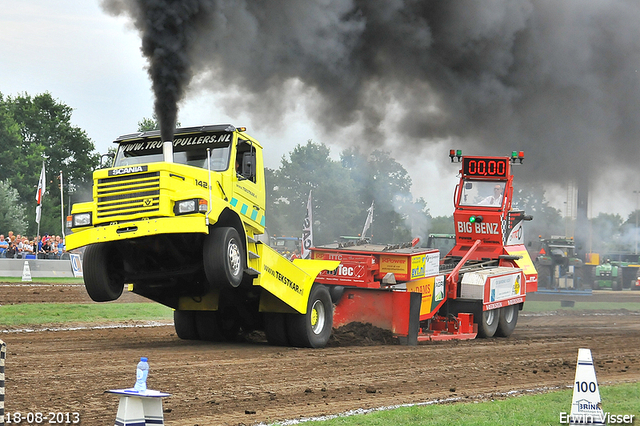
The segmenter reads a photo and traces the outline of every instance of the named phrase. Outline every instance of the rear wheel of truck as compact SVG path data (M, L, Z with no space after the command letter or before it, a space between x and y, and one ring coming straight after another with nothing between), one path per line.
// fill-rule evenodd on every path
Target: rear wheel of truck
M218 329L224 341L235 341L238 337L241 327L239 313L235 308L228 306L223 306L217 312L217 319Z
M225 313L220 311L196 311L195 322L198 336L201 340L218 342L225 341L232 341L237 338L240 326L236 316L230 315L225 315Z
M123 292L124 280L120 273L123 269L123 264L122 259L112 245L108 243L99 243L87 246L84 252L83 261L84 281L87 292L93 301L100 302L112 301L118 299Z
M198 335L201 340L218 342L224 340L224 337L220 331L218 321L218 311L195 311L195 323Z
M196 313L195 311L175 310L174 313L174 327L177 335L180 339L187 340L198 340L199 338L195 320Z
M264 314L264 329L268 343L275 346L287 346L289 343L287 336L286 322L285 318L286 314L282 313L273 313L269 312Z
M502 337L509 337L515 329L517 323L519 311L519 305L513 305L500 308L499 313L498 327L496 331L495 335Z
M333 306L329 290L324 286L315 284L312 288L310 294L306 314L289 314L286 316L287 324L287 334L290 345L300 347L321 348L326 345L331 335L333 319Z
M238 287L242 281L245 264L245 257L242 243L239 235L236 229L231 227L221 227L219 228L213 228L205 240L203 250L203 260L205 272L208 282L216 288L224 288L229 286L233 288Z
M497 330L500 316L500 311L496 309L486 311L482 311L482 305L480 304L479 308L479 312L477 316L475 315L473 316L479 319L477 323L478 325L478 337L488 338L493 337Z

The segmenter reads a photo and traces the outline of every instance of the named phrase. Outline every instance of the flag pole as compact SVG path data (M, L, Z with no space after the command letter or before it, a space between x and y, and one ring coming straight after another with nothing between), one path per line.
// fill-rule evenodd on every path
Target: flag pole
M46 190L45 164L43 159L41 174L40 175L36 196L37 205L36 210L36 221L38 224L37 231L37 235L39 239L40 236L40 226L41 218L42 200L44 193Z
M312 191L310 190L307 204L307 208L305 217L303 223L302 241L301 254L301 259L310 259L310 250L313 245L313 224L312 201Z
M60 188L61 210L61 235L63 243L64 245L65 233L65 221L64 212L63 191L63 174L61 170L59 175L60 181Z

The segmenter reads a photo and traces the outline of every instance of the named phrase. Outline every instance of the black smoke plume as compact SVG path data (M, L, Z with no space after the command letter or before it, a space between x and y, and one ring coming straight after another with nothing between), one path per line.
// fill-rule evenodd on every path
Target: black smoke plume
M193 76L193 71L189 54L200 32L209 20L207 3L199 0L133 0L129 1L105 0L102 4L105 9L117 14L123 11L129 13L142 37L141 50L149 62L148 69L155 98L154 109L159 122L163 142L172 140L177 121L178 105L183 98L187 87Z
M180 100L184 86L194 74L198 76L199 87L224 94L267 124L278 118L300 98L305 98L308 115L325 129L339 135L342 127L356 123L363 127L363 137L356 143L408 149L417 153L433 140L451 139L453 147L475 146L474 153L502 155L517 149L525 150L529 166L521 170L532 178L555 183L589 171L593 175L613 169L637 169L640 99L640 3L636 0L515 0L511 1L345 0L257 0L141 1L113 0L106 2L110 11L127 11L143 34L145 54L151 59L150 72L158 92L168 91L172 101ZM164 33L168 33L172 50L162 51ZM188 17L173 12L178 4Z

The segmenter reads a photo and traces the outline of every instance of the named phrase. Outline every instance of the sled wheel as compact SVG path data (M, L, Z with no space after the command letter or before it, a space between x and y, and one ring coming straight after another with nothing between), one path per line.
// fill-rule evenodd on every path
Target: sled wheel
M199 338L198 332L196 326L195 317L196 311L176 310L174 312L174 327L177 335L180 339L187 340L198 340Z
M269 344L276 346L287 346L289 343L287 335L285 316L287 314L279 313L264 313L264 325L266 337Z
M120 274L123 269L123 263L121 258L112 245L105 243L91 244L85 249L83 260L84 281L87 292L93 301L100 302L112 301L118 299L123 292L124 280Z
M301 347L320 348L326 345L331 335L332 330L333 312L333 306L330 295L329 290L324 286L316 284L312 287L309 298L306 314L288 314L286 318L287 324L287 332L289 343L294 346Z
M512 305L500 308L499 313L498 327L495 335L502 337L509 337L515 329L517 323L519 311L519 305Z
M498 327L500 312L498 309L495 309L486 311L482 311L482 304L479 308L480 310L479 315L476 317L479 319L478 324L478 337L482 337L487 338L493 337Z
M221 227L219 228L213 228L211 232L205 240L203 250L203 259L205 273L208 281L215 288L238 287L242 281L245 264L245 257L242 243L239 235L236 229L231 227Z

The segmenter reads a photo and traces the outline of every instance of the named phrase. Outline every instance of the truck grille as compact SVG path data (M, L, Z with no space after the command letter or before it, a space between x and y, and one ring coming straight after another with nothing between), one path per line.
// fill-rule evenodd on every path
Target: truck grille
M145 215L159 210L160 180L160 172L150 172L144 173L110 177L97 180L97 220L101 222L107 221L111 219L120 219L124 216Z

